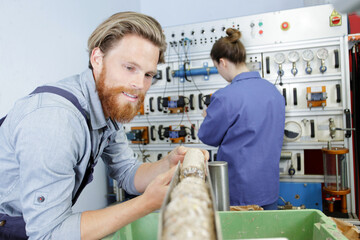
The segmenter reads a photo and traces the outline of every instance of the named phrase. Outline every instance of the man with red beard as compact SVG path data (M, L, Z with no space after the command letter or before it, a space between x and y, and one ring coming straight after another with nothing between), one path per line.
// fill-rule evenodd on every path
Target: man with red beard
M125 133L121 124L131 121L138 111L150 86L157 69L157 64L163 62L166 43L160 24L154 19L142 14L131 12L116 13L98 26L88 40L89 56L89 69L79 74L41 88L17 102L2 123L0 130L0 177L0 239L77 239L99 239L113 232L160 207L177 163L183 159L187 149L183 147L175 148L171 153L155 163L139 163L128 144ZM73 213L72 207L84 186L91 181L93 168L100 158L104 161L111 177L115 179L121 187L131 194L141 195L124 203L98 210ZM207 159L209 154L203 151Z

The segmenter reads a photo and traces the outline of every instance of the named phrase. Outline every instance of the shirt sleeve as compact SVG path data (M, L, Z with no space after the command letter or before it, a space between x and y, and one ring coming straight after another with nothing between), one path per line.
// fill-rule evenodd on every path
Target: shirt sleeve
M23 216L26 223L26 232L30 239L80 239L80 223L81 213L72 213L72 195L75 184L75 173L74 169L76 165L86 161L87 157L84 142L86 142L87 126L83 117L78 111L62 107L41 107L24 116L14 129L12 142L15 150L15 160L19 162L19 167L20 201L23 211Z
M227 131L230 126L230 119L228 115L228 108L221 97L219 97L216 93L211 96L211 102L206 111L207 114L204 120L199 129L198 134L199 139L204 143L208 145L214 146L216 147L220 145Z
M138 195L140 194L136 189L134 184L134 180L135 174L141 163L134 154L133 150L129 147L127 138L124 130L121 127L116 133L112 134L109 140L108 146L103 151L102 158L108 167L109 172L109 176L116 180L119 187L123 188L127 193L134 195Z

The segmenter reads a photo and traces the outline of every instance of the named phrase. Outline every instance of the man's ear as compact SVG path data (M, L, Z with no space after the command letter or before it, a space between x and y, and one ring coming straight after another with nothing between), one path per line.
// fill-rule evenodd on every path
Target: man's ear
M94 74L96 76L98 76L101 72L103 65L103 59L104 55L100 49L100 48L97 47L93 49L90 57L90 61L93 68Z

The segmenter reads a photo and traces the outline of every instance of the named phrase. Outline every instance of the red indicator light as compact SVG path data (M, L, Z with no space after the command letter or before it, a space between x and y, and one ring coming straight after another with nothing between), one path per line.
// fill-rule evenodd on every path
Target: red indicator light
M335 24L339 24L341 20L341 18L337 16L332 18L332 23Z
M290 25L288 22L283 22L281 25L281 29L285 31L289 29Z

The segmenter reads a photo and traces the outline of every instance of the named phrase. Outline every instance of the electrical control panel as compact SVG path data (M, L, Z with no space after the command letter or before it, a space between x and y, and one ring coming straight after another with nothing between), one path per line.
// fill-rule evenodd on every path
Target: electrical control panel
M145 98L143 108L131 123L125 125L127 132L136 127L148 127L148 143L131 141L130 145L142 161L156 161L177 146L182 145L208 149L212 160L216 159L217 148L205 145L197 138L197 132L204 118L202 114L211 101L211 95L228 84L218 73L209 55L213 44L225 34L226 29L230 27L239 29L242 34L241 40L247 51L246 64L250 70L259 72L262 77L275 85L286 101L286 117L282 155L279 161L281 181L295 181L300 178L318 182L319 176L306 175L305 149L320 149L326 146L328 140L335 146L343 146L350 149L348 164L352 169L352 133L346 129L350 128L350 92L348 71L347 32L347 16L342 14L341 23L331 24L330 17L334 10L331 5L316 6L263 14L176 26L164 28L164 32L168 45L165 57L166 63L158 65L158 71ZM349 182L353 183L353 174L349 171Z

